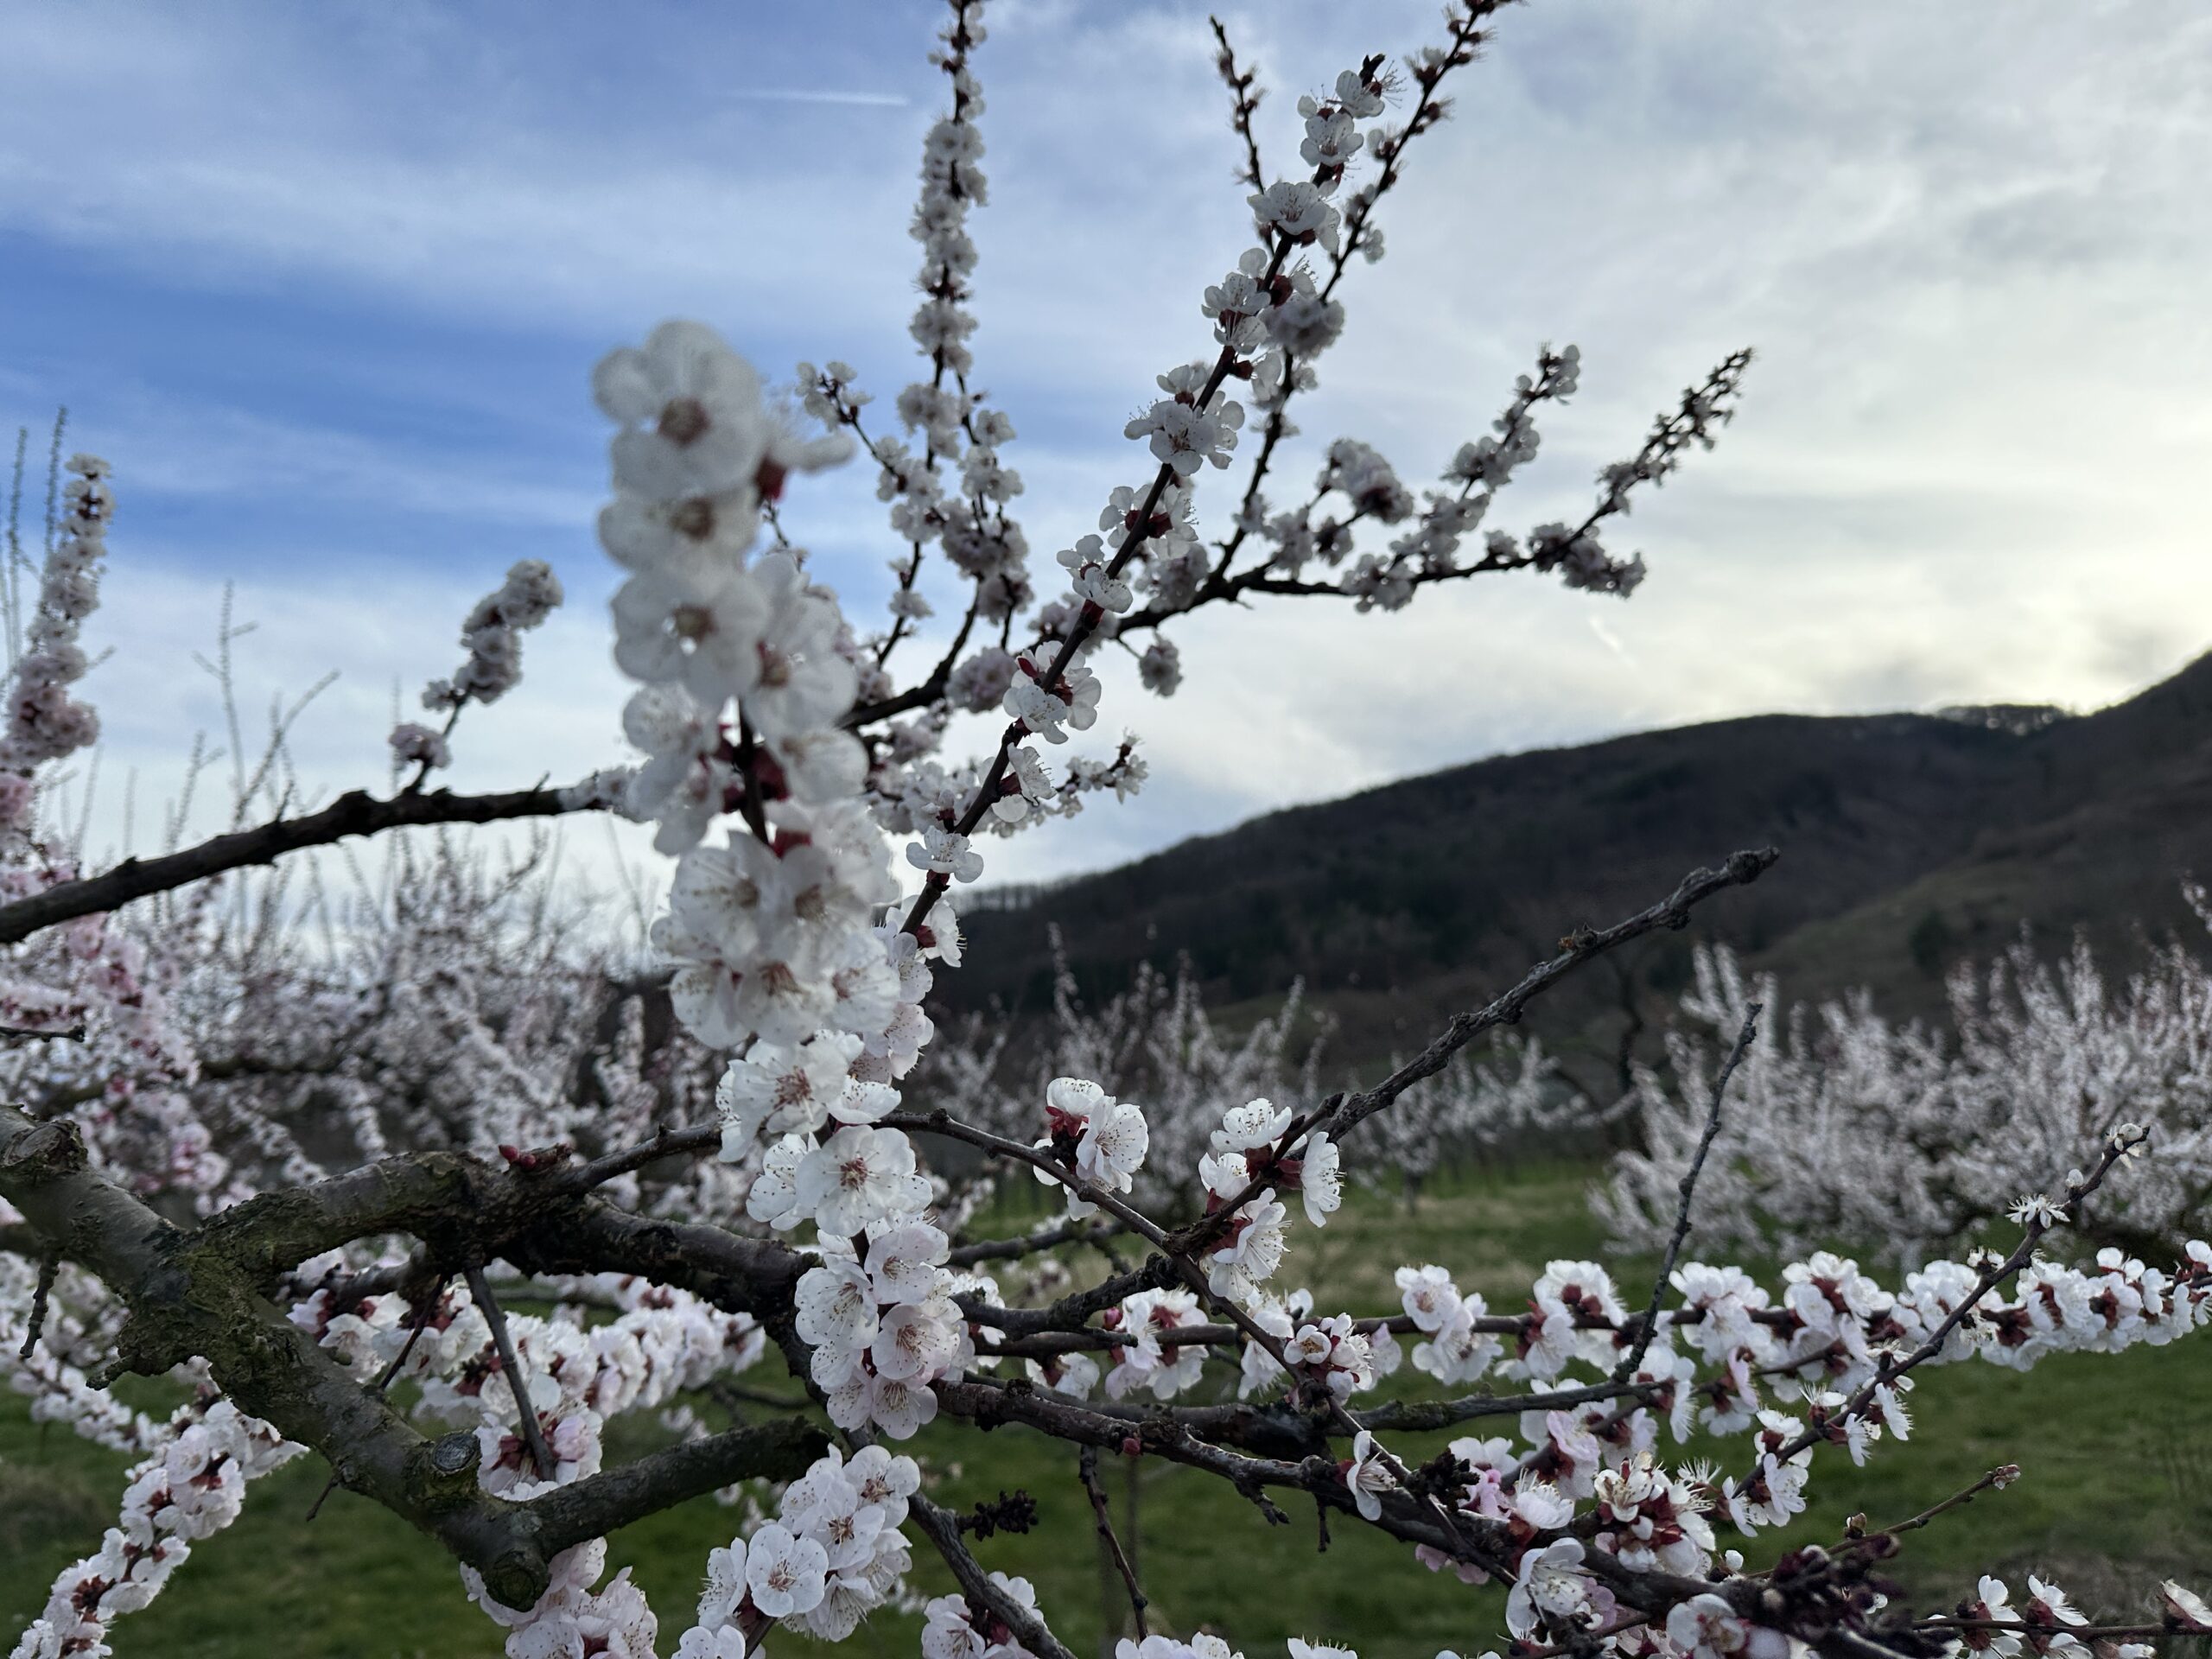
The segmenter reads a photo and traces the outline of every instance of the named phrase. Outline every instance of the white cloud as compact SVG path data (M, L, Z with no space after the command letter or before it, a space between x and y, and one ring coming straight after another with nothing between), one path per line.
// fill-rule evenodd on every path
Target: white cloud
M1669 7L1538 6L1511 11L1387 215L1391 257L1347 285L1351 320L1278 481L1294 493L1337 432L1376 442L1415 483L1489 422L1540 340L1583 346L1586 393L1546 419L1545 454L1497 515L1516 529L1586 505L1593 468L1632 447L1655 410L1734 345L1758 345L1742 420L1616 533L1655 573L1628 606L1519 580L1469 582L1394 618L1282 603L1180 629L1189 678L1174 702L1144 698L1115 667L1105 723L1146 734L1157 781L1148 798L994 849L993 875L1041 874L1138 850L1262 810L1507 749L1770 709L1828 712L1972 700L2110 701L2200 650L2212 598L2200 484L2212 362L2200 290L2212 253L2212 16L2177 1L1861 5L1845 27L1821 10L1687 0ZM439 442L397 439L409 407L391 369L378 424L259 398L251 359L214 387L128 377L106 410L152 489L246 513L271 486L343 512L450 509L455 527L544 531L578 597L477 742L588 764L619 707L584 549L598 473L569 474L588 410L501 410L507 357L524 348L574 366L664 310L696 309L765 355L846 356L888 403L906 368L913 146L942 92L919 45L821 22L764 39L754 18L650 8L626 30L559 7L537 31L500 31L497 15L244 7L194 15L118 7L74 28L27 10L0 19L0 226L66 257L143 274L151 307L188 290L306 295L386 334L437 332ZM1243 227L1207 29L1194 11L1025 0L997 7L982 53L993 204L980 218L978 376L1015 416L1025 518L1041 569L1135 472L1119 427L1160 371L1204 346L1195 296L1236 254ZM430 590L350 549L286 567L258 598L295 683L334 652L349 664L314 752L337 775L380 744L390 674L439 672L467 584ZM1373 47L1410 44L1433 29L1431 0L1269 6L1229 15L1240 49L1270 84L1262 138L1278 162L1295 149L1294 97ZM149 521L161 579L111 603L146 664L120 701L162 713L176 616L206 613L224 550ZM868 621L893 552L858 468L795 491L789 518ZM333 374L350 391L378 373L375 352L332 325ZM162 739L125 717L111 728L150 765Z

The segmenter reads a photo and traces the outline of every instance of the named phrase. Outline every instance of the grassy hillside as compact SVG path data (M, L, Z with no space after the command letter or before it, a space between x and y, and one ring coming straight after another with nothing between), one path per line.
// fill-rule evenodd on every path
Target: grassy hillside
M2053 1568L2085 1599L2118 1605L2171 1572L2212 1575L2212 1347L2204 1338L2162 1350L2061 1357L2023 1377L1977 1364L1929 1373L1916 1397L1921 1427L1914 1445L1885 1447L1866 1471L1829 1459L1815 1487L1820 1502L1788 1538L1831 1540L1854 1510L1880 1523L1906 1517L2006 1459L2026 1466L2023 1482L1918 1535L1901 1576L1929 1599L1948 1599L1984 1565ZM377 1506L343 1492L304 1523L327 1470L310 1457L254 1486L240 1524L200 1548L156 1606L118 1626L120 1659L211 1659L263 1652L293 1659L496 1656L498 1633L463 1598L448 1560ZM1424 1573L1391 1541L1340 1521L1321 1560L1310 1511L1277 1529L1217 1482L1148 1463L1138 1468L1140 1567L1164 1627L1219 1627L1257 1659L1293 1633L1357 1643L1364 1659L1427 1659L1443 1646L1478 1653L1501 1629L1501 1597ZM1580 1197L1589 1170L1569 1166L1464 1176L1446 1183L1412 1215L1363 1196L1319 1239L1302 1232L1287 1276L1341 1288L1362 1312L1389 1304L1390 1267L1407 1258L1442 1262L1496 1300L1521 1296L1548 1257L1591 1253L1599 1242ZM1041 1528L980 1547L987 1565L1031 1577L1062 1636L1082 1655L1095 1651L1103 1608L1099 1568L1071 1450L1012 1426L988 1435L933 1428L920 1446L943 1501L962 1505L1020 1486L1039 1501ZM124 1460L28 1422L20 1402L0 1402L0 1642L9 1642L39 1607L55 1570L96 1544L119 1493ZM611 1560L632 1567L664 1616L664 1654L688 1619L706 1552L733 1531L733 1514L704 1499L616 1535ZM917 1650L918 1620L880 1616L848 1650L906 1659ZM916 1581L938 1594L948 1580L925 1545ZM1125 1502L1127 1468L1107 1472ZM750 1380L778 1386L772 1361ZM813 1645L785 1636L775 1645L794 1653ZM1404 1435L1405 1449L1419 1454L1430 1440Z
M1685 977L1691 937L1724 938L1801 995L1870 984L1884 1005L1906 1014L1936 1007L1948 961L2001 949L2024 923L2054 942L2084 926L2103 944L2125 946L2138 923L2159 931L2190 925L2177 890L2185 874L2212 872L2212 658L2133 699L2094 715L2037 722L2012 709L1978 716L1754 717L1497 759L1277 814L1043 893L1025 908L965 918L978 948L938 988L950 1007L1042 1007L1049 990L1049 927L1063 929L1079 980L1093 992L1119 988L1140 960L1188 953L1218 1004L1278 997L1295 977L1344 1021L1339 1055L1354 1065L1423 1041L1450 1013L1508 984L1573 926L1613 920L1662 896L1683 873L1738 847L1774 843L1783 861L1752 890L1727 893L1701 912L1692 934L1649 941L1624 956L1626 986L1601 967L1548 999L1531 1024L1586 1068L1615 1052L1624 991L1659 1020Z

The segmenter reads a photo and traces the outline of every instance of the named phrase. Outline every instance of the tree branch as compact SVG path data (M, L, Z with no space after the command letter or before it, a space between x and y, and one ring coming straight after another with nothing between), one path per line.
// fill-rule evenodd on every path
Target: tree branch
M1481 1009L1459 1014L1428 1047L1371 1090L1345 1098L1318 1124L1336 1136L1386 1107L1414 1084L1442 1070L1452 1055L1477 1036L1498 1026L1516 1023L1528 1003L1554 982L1591 958L1661 928L1679 929L1687 925L1692 906L1730 887L1751 885L1779 860L1779 850L1770 848L1732 853L1719 868L1701 868L1688 874L1669 896L1632 917L1600 931L1580 930L1562 938L1560 954L1530 970L1516 985Z
M542 788L481 795L456 795L445 791L378 798L359 790L346 793L320 811L300 817L277 819L252 829L219 836L192 848L152 859L128 859L100 874L62 884L0 907L0 944L18 942L47 927L74 918L111 911L132 900L242 868L267 864L289 853L397 828L449 823L477 823L556 816L587 808L564 790Z
M38 1234L105 1281L129 1310L114 1358L92 1381L99 1387L128 1372L156 1376L198 1356L240 1408L324 1455L343 1484L391 1510L482 1573L493 1596L510 1607L530 1607L543 1592L550 1558L563 1549L702 1492L760 1474L795 1478L827 1448L821 1431L797 1420L681 1445L519 1505L483 1493L477 1483L478 1441L466 1432L428 1440L290 1320L264 1294L292 1244L308 1234L317 1194L336 1205L348 1221L326 1224L326 1236L366 1217L375 1231L442 1224L460 1237L474 1212L496 1233L532 1207L502 1192L529 1182L475 1165L473 1180L451 1182L451 1169L474 1164L448 1154L388 1160L347 1178L245 1205L190 1232L175 1228L93 1169L73 1124L35 1122L16 1109L0 1108L0 1191ZM768 1303L785 1323L800 1259L782 1247L698 1225L682 1227L620 1214L597 1200L562 1198L537 1230L500 1247L562 1270L645 1272L744 1312ZM410 1181L426 1163L449 1179ZM454 1213L442 1214L424 1196L433 1190ZM366 1195L382 1189L390 1201L378 1207Z

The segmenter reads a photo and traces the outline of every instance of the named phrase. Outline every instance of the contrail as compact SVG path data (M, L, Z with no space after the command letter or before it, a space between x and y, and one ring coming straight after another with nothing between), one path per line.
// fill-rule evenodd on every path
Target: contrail
M761 101L882 107L904 107L910 101L904 94L831 90L767 89L736 91L725 95L734 101Z
M1636 658L1614 632L1595 616L1592 615L1586 619L1592 630L1604 645L1624 661L1632 666L1636 665Z

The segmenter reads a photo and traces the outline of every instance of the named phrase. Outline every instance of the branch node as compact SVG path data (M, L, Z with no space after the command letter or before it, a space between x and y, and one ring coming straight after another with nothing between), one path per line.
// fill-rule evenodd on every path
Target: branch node
M475 1434L457 1430L421 1445L410 1459L406 1477L410 1497L428 1510L448 1510L469 1500L477 1490L477 1472L481 1459L481 1447Z

